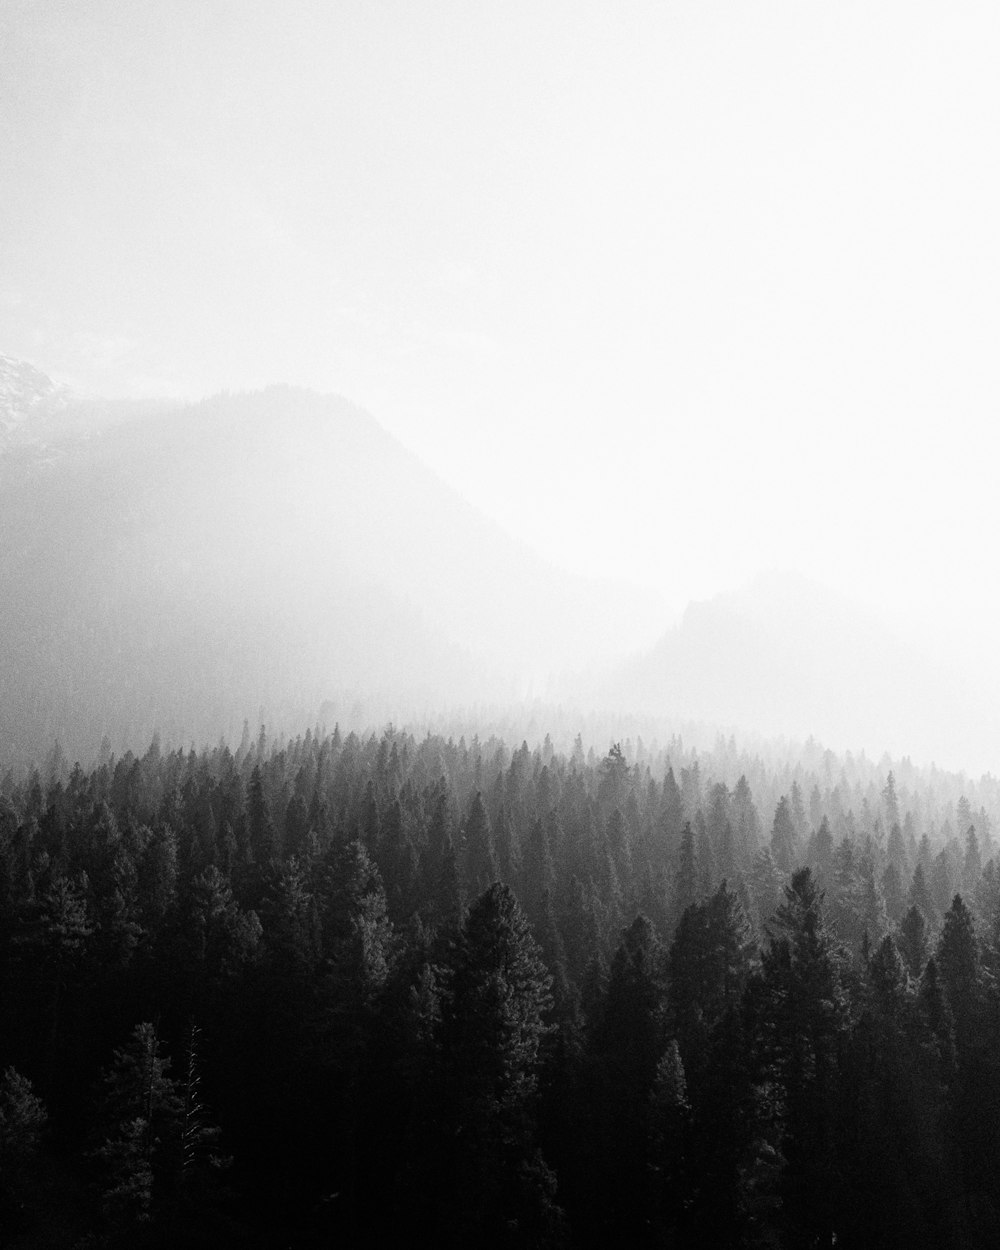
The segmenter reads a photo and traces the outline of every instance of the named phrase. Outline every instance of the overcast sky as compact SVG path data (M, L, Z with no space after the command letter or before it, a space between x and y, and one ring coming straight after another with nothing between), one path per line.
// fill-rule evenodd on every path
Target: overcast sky
M992 632L997 595L1000 288L1000 12L996 4L697 0L657 3L359 3L0 0L0 348L92 393L189 395L286 381L338 392L360 403L487 512L567 566L597 573L614 569L659 588L672 605L730 587L764 567L799 568L873 603L945 625L970 617Z

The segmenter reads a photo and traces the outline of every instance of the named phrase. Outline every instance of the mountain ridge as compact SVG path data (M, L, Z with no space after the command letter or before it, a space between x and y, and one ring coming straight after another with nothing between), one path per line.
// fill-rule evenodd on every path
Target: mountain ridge
M0 583L8 590L0 609L8 662L0 676L0 755L26 737L45 748L59 735L67 751L91 752L104 734L139 746L156 728L177 736L213 737L260 713L305 716L342 690L366 690L388 707L426 708L512 698L559 664L590 651L612 653L636 621L628 592L611 584L590 584L554 568L483 515L363 410L343 399L282 385L175 406L68 405L65 417L0 460Z
M44 373L29 363L0 353L0 446L35 416L59 411L72 401L72 394L68 388L54 382Z
M773 736L818 737L836 749L864 749L912 756L953 766L997 771L1000 758L1000 685L964 663L960 655L937 656L887 625L873 610L801 574L773 571L759 574L743 586L688 605L681 617L654 645L621 665L594 693L602 703L660 715L668 708L673 715Z

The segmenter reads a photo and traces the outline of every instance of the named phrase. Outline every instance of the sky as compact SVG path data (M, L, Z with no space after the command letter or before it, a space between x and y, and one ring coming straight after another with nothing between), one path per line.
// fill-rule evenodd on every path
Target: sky
M702 1L585 3L191 0L0 0L0 346L88 394L196 396L283 381L341 394L360 404L484 511L565 567L597 575L615 572L657 590L672 611L774 567L799 570L943 640L973 631L987 650L1000 595L996 566L1000 384L1000 11L994 3Z

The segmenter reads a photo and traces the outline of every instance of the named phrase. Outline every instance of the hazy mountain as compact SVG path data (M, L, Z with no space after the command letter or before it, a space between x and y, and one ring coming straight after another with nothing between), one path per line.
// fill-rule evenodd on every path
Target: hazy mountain
M43 374L27 390L10 387L11 426L19 432L0 457L0 625L4 641L0 693L0 756L60 739L68 752L91 752L106 731L115 743L144 743L156 727L174 738L237 733L243 717L264 714L273 722L310 715L325 700L355 690L377 707L411 709L510 697L553 668L626 651L643 635L654 637L657 605L622 587L585 581L558 572L474 510L366 414L342 400L283 387L175 407L76 403L60 394L56 421Z
M816 736L832 747L904 754L957 767L997 771L1000 766L1000 689L954 651L947 658L935 657L901 637L865 608L797 574L762 574L742 589L689 605L679 622L655 646L623 667L598 693L601 703L673 718L705 721L767 735Z
M37 427L43 419L61 411L71 402L71 396L67 389L56 384L44 374L27 363L0 355L0 450L14 441L18 432L28 422Z

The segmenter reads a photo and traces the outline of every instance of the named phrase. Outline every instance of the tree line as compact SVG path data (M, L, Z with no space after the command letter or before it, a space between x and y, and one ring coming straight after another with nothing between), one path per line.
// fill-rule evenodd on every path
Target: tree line
M101 1246L394 1244L405 1235L456 1246L734 1245L961 1246L994 1244L1000 1234L1000 882L988 811L938 777L944 800L884 772L878 786L838 770L781 772L722 743L714 754L613 744L603 757L583 749L413 735L392 730L367 735L309 732L291 742L245 737L238 748L109 754L87 771L60 759L0 787L0 1244Z

